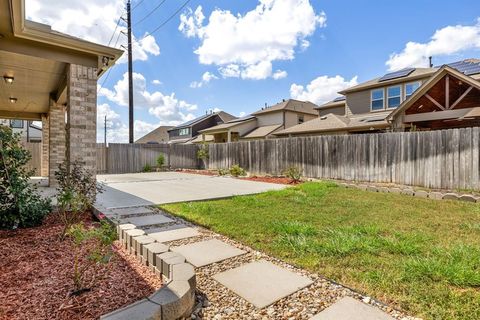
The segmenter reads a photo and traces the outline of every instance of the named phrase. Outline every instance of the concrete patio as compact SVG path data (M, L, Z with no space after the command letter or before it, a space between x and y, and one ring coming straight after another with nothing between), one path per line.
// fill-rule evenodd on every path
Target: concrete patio
M97 175L97 181L105 185L105 191L97 197L97 204L101 207L107 209L129 207L144 206L189 201L216 199L228 197L236 195L243 195L259 193L271 190L279 190L286 186L270 183L254 182L250 181L225 177L218 177L176 172L156 172L154 173L144 173L101 175Z

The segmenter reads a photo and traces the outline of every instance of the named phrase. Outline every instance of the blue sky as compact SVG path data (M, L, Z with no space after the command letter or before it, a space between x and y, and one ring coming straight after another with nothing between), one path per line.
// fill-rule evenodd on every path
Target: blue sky
M451 1L353 1L279 0L205 1L191 0L183 10L161 29L147 37L137 45L134 56L135 86L136 139L160 124L177 124L203 114L209 109L221 109L237 116L250 113L262 107L266 103L270 105L290 97L310 100L319 104L332 99L340 89L381 75L389 70L410 66L426 66L426 56L433 55L435 65L480 55L480 1L469 0ZM107 43L113 33L117 17L123 13L124 2L120 0L95 1L91 0L72 1L59 8L56 1L27 0L27 16L33 20L51 24L54 29L94 41ZM98 92L99 118L106 114L109 119L109 141L127 141L128 110L126 106L126 63L120 61L111 71L105 82L105 76L98 81L105 84ZM162 6L144 21L134 26L134 34L137 42L163 22L183 4L185 0L165 0ZM132 1L134 23L140 20L163 0L158 0ZM103 140L103 123L99 123L99 140ZM123 26L122 22L114 35L113 46ZM120 34L118 44L125 44L126 38Z

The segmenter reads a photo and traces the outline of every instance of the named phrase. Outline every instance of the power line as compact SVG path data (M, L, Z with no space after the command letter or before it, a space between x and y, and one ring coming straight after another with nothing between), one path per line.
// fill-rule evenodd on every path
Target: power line
M109 41L107 46L110 46L111 43L118 28L121 18L123 14L123 12L118 19L114 30L112 35Z
M178 9L161 24L150 32L150 33L143 37L140 41L146 37L147 35L151 35L156 32L160 29L176 16L181 10L185 8L185 6L192 0L188 0L186 1L185 1L179 9Z
M132 11L136 9L144 0L141 0L131 9Z
M154 8L145 16L141 19L132 25L135 26L139 24L145 20L150 16L166 2L166 0L163 0Z

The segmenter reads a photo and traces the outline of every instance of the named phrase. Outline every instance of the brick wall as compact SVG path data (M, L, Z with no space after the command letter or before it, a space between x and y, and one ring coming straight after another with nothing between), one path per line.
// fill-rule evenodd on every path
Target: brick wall
M67 94L68 104L67 115L67 157L71 162L78 161L83 164L86 169L92 172L92 174L96 174L96 114L97 92L97 69L94 68L71 64L68 69Z

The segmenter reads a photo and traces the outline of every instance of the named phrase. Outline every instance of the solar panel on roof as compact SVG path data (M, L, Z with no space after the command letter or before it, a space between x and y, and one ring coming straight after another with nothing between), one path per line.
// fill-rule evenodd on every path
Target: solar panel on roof
M347 98L345 96L341 96L336 98L332 101L334 102L338 102L343 101Z
M198 121L202 120L212 115L213 114L207 114L186 122L175 127L176 128L180 128L189 126L194 123Z
M401 70L386 74L379 79L380 82L404 77L407 76L412 73L415 69L416 68L406 68Z
M226 123L232 123L244 121L250 119L255 118L254 116L250 115L247 116L231 120Z
M461 60L463 61L459 61L447 64L447 66L451 67L465 74L466 75L471 75L480 73L480 62L469 61Z

